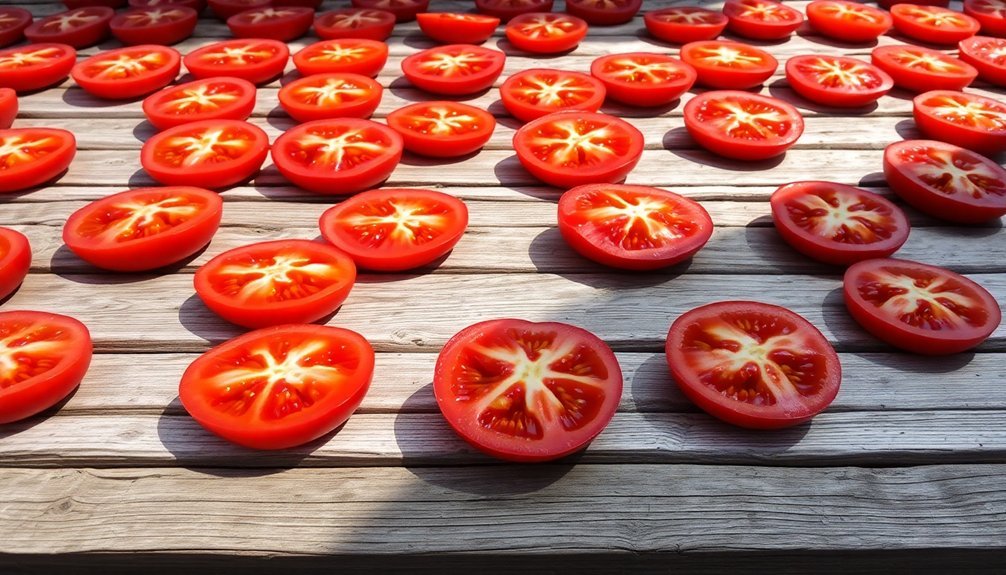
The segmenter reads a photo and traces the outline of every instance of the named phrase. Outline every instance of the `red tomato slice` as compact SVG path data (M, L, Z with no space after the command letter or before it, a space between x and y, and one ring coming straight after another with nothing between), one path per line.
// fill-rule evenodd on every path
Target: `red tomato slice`
M68 168L76 153L76 142L72 133L61 129L48 128L0 129L0 193L19 191L38 186L54 180Z
M687 103L684 110L685 125L689 133L703 148L725 157L742 160L762 160L780 155L793 145L802 134L804 127L803 119L795 107L779 99L740 91L712 91L698 95Z
M803 23L804 17L800 11L773 0L729 0L724 4L723 13L728 19L728 29L735 34L746 38L760 40L776 40L789 37Z
M938 218L961 223L980 223L1006 215L1006 171L997 163L976 153L947 143L928 140L909 140L892 143L884 151L884 173L890 187L905 201L921 211Z
M673 377L681 391L699 407L711 415L734 425L756 429L774 429L794 426L806 422L829 406L837 395L841 380L841 367L837 353L817 328L803 317L783 307L750 301L723 301L699 307L682 315L671 325L666 342L666 357Z
M272 0L208 0L208 4L212 12L220 19L225 21L231 17L241 12L252 9L268 7L272 4Z
M487 112L476 107L461 103L448 101L428 101L409 105L392 112L387 116L386 121L389 126L401 135L405 149L413 153L433 157L454 157L466 155L481 149L490 139L496 125L495 118Z
M596 112L603 104L606 92L604 84L595 78L583 73L549 69L527 69L512 75L500 86L501 100L507 111L520 120L526 122L557 111L567 111L574 110Z
M982 286L963 276L942 268L904 260L890 259L874 259L855 264L848 269L844 277L844 299L850 314L864 329L879 339L901 349L925 355L944 355L958 353L974 347L988 338L1001 323L1001 311L994 297Z
M894 28L909 38L933 44L952 45L977 33L980 27L978 21L968 15L952 10L936 6L922 6L911 4L896 4L890 10L893 21Z
M30 268L32 253L28 239L21 233L8 228L0 227L0 302L13 293L22 283Z
M566 11L570 14L584 20L590 25L609 26L627 23L637 14L642 5L642 0L566 0Z
M6 129L10 128L17 115L18 109L18 101L16 92L10 88L0 88L0 129Z
M914 92L922 92L934 89L960 90L972 83L977 76L977 70L970 65L936 50L914 46L897 45L876 47L872 52L872 64L886 72L892 77L897 87Z
M397 22L408 22L416 19L418 13L428 11L429 0L351 0L352 6L356 8L382 10L394 14Z
M269 149L268 138L260 128L242 121L234 120L208 120L184 124L163 131L146 140L141 151L141 164L150 176L164 185L196 186L214 189L230 186L250 179L261 168Z
M179 397L186 410L204 428L229 441L249 448L274 450L294 447L319 438L331 432L347 421L363 400L372 380L375 358L373 348L361 335L345 329L310 325L286 325L254 331L226 342L197 358L186 370L179 385Z
M983 80L1001 87L1006 85L1006 39L980 36L974 36L959 42L959 55L960 59L974 67Z
M150 94L170 84L178 75L181 65L181 57L178 52L171 48L155 45L141 45L102 52L85 60L74 66L70 74L78 85L89 93L97 97L107 99L129 99Z
M136 8L167 8L183 6L191 8L200 14L204 11L207 5L206 0L128 0L128 6Z
M518 159L527 171L540 180L556 187L566 188L593 183L614 183L624 180L641 158L644 143L642 134L635 127L621 119L600 113L580 112L557 112L527 123L514 134L513 143Z
M0 425L28 418L54 406L68 396L80 383L89 368L93 347L89 332L81 322L67 316L33 311L0 312Z
M893 87L894 81L887 73L875 66L854 58L834 56L805 55L792 57L788 60L785 67L787 81L796 92L808 100L825 106L844 107L859 107L869 105L888 93Z
M420 30L427 36L436 41L449 44L481 44L491 37L500 23L500 18L476 14L447 12L439 13L427 13L418 14L417 19Z
M258 85L273 79L283 73L289 58L289 49L285 43L273 40L258 40L241 39L221 42L209 45L191 52L184 57L183 62L190 73L197 78L205 78L225 76L237 77Z
M890 13L861 3L843 0L815 0L806 7L807 18L812 28L822 35L845 42L867 42L875 40L890 29L893 24Z
M562 194L558 207L558 227L565 241L577 252L587 258L612 267L633 270L651 270L670 266L690 258L706 244L713 232L713 223L707 212L699 203L674 193L653 187L615 184L589 184L576 187Z
M69 74L76 62L76 52L72 47L62 44L34 44L0 51L0 86L11 88L20 93L36 91L62 82Z
M109 23L115 12L110 8L100 6L80 8L52 15L35 21L24 30L24 34L31 43L54 43L65 44L78 49L94 45L106 39L109 34Z
M686 44L691 42L716 39L723 32L727 24L727 18L722 13L695 6L677 6L654 11L649 11L644 14L644 23L649 33L655 37L666 42L678 44Z
M125 45L150 44L170 45L181 41L191 36L194 31L198 18L198 13L193 9L182 6L165 8L141 8L129 10L115 16L110 22L110 28L113 36Z
M272 6L277 7L283 7L290 6L311 8L312 10L316 10L322 5L322 0L273 0Z
M525 52L545 54L552 54L566 52L574 49L587 34L588 26L584 20L570 15L534 12L519 15L511 19L505 29L506 38L517 49Z
M75 9L84 7L101 6L116 9L121 8L127 5L127 0L62 0L62 4L68 9Z
M964 13L970 16L979 22L983 33L993 36L1006 36L1006 1L1002 0L964 0L963 9Z
M430 190L416 189L379 189L358 194L325 211L320 220L320 229L324 238L350 256L362 268L379 271L404 271L427 265L450 252L461 238L468 224L468 212L464 203L450 195Z
M477 93L490 88L503 71L505 56L503 52L465 44L457 44L431 48L405 58L401 64L404 75L415 86L423 90L437 94L448 95L465 95Z
M194 81L166 88L146 98L143 102L143 110L149 122L160 130L198 121L223 119L244 120L250 116L254 108L256 100L256 90L254 84L238 78L219 77Z
M355 38L382 41L390 36L395 25L395 16L390 12L383 10L376 10L351 8L330 11L317 15L314 24L314 30L319 37L325 39L332 39Z
M880 7L888 10L897 4L904 3L910 3L918 5L947 7L951 0L911 0L910 2L906 2L903 0L878 0L877 2Z
M7 6L8 7L0 7L0 47L5 47L18 42L24 39L24 30L34 21L31 13L23 8Z
M375 187L388 178L400 161L404 144L398 133L386 126L372 121L352 118L339 118L304 123L286 131L273 143L272 158L279 171L294 184L309 191L324 194L346 195Z
M438 356L433 383L435 397L445 419L460 437L479 450L502 459L526 462L555 460L583 449L607 426L618 407L623 387L623 378L617 359L605 342L586 330L563 323L535 323L514 319L500 319L473 324L451 338Z
M304 240L278 240L257 243L229 250L215 257L198 269L194 277L194 285L198 295L209 309L228 321L245 327L256 328L287 323L308 323L316 321L335 312L347 297L356 279L356 268L349 256L330 245Z
M604 84L607 97L626 104L636 106L657 106L666 105L676 100L695 83L697 75L694 68L674 58L660 54L639 52L602 56L591 63L591 74Z
M366 39L345 38L318 42L310 45L297 52L293 57L293 61L300 74L305 76L328 73L347 73L358 74L370 77L376 77L384 67L388 58L388 46L384 42Z
M778 61L767 52L744 43L728 41L701 41L685 44L680 51L680 57L683 62L691 66L696 70L698 83L711 88L734 89L746 89L761 85L773 75L778 67Z
M228 18L226 24L236 38L260 38L271 39L286 42L299 38L308 32L314 20L314 10L306 7L293 6L281 8L265 7L244 11Z
M553 7L553 0L475 0L475 5L478 12L499 18L504 22L506 22L520 15L533 12L550 12Z
M916 96L913 101L913 111L916 125L925 136L987 154L994 154L1006 149L1006 104L990 98L954 91L933 90Z
M281 106L294 119L299 122L345 117L358 118L369 118L379 106L383 92L382 86L370 78L357 74L316 74L293 81L281 88L278 95Z

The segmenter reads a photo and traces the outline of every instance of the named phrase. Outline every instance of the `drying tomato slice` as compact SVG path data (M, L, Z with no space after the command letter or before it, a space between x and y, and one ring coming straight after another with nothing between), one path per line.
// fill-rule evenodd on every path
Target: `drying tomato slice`
M182 41L193 34L199 15L194 9L182 6L175 6L167 8L136 8L116 15L110 22L110 29L113 36L125 45L150 44L170 45Z
M229 441L249 448L270 450L291 448L319 438L331 432L347 421L363 400L373 377L375 354L368 341L356 332L334 327L306 325L288 325L258 330L225 342L200 356L186 369L179 386L179 398L188 413L204 428Z
M295 80L281 88L278 95L281 107L294 119L299 122L345 117L358 118L369 118L379 106L383 92L382 86L370 78L357 74L317 74Z
M909 140L892 143L885 149L883 170L888 184L902 199L921 211L938 218L961 223L978 223L998 218L1006 214L1006 171L997 163L976 153L954 145L930 140Z
M426 12L417 15L417 19L420 30L427 36L436 41L451 44L481 44L491 37L500 23L500 18L476 14L447 12L434 13Z
M570 15L538 12L532 12L519 15L511 19L505 29L506 38L518 50L532 53L551 54L566 52L574 49L587 34L588 26L584 20Z
M311 323L335 312L348 296L356 278L356 266L347 254L329 245L305 240L277 240L257 243L233 249L218 255L197 270L194 277L195 291L208 308L228 321L245 327L256 328L287 323Z
M591 63L591 74L604 84L607 97L623 103L635 106L656 106L668 104L676 100L695 83L697 75L694 68L672 57L660 54L639 52L602 56Z
M841 367L837 353L817 328L803 317L783 307L752 301L723 301L699 307L683 314L671 324L666 343L666 357L674 380L683 393L699 407L714 417L738 426L757 429L774 429L794 426L806 422L829 406L837 395L841 380Z
M74 9L93 6L102 6L117 9L127 6L127 0L61 0L61 3L68 9Z
M655 37L666 42L678 44L686 44L691 42L716 39L723 32L727 24L727 18L723 13L696 6L677 6L659 10L649 11L644 14L644 23L649 33Z
M32 253L28 239L21 233L8 228L0 227L0 302L13 293L23 281L29 271L32 258Z
M506 22L517 16L528 13L535 12L550 12L553 7L553 0L475 0L475 5L478 12L499 18L503 21Z
M306 7L292 6L281 8L275 8L271 6L243 11L228 18L226 23L233 35L238 38L260 38L271 39L286 42L299 38L308 32L314 20L314 10Z
M81 322L67 316L33 311L0 312L0 425L28 418L56 405L77 388L87 371L92 357L93 347L89 332Z
M812 28L822 35L845 42L867 42L875 40L890 29L893 24L891 16L888 12L861 3L843 0L815 0L806 7L807 18Z
M382 41L390 36L395 25L395 16L390 12L383 10L376 10L351 8L330 11L317 15L314 22L314 30L319 37L325 39L332 39L355 38Z
M0 193L18 191L34 187L51 181L64 172L69 166L76 153L76 142L72 133L61 129L48 128L0 129Z
M289 58L289 49L285 43L273 40L260 40L240 39L215 43L195 50L186 55L183 60L188 71L196 78L206 78L224 76L241 78L257 85L273 79L282 74Z
M888 93L893 87L894 81L886 72L866 62L851 57L806 55L793 57L788 60L785 67L787 81L796 92L808 100L822 105L838 107L861 107L872 103Z
M296 53L293 57L293 61L300 74L306 76L327 73L350 73L373 77L377 76L383 68L388 58L388 46L384 42L366 39L345 38L347 39L326 40L309 45Z
M143 111L149 122L160 130L192 122L221 119L244 120L250 116L254 108L256 100L256 90L254 85L247 81L237 78L220 77L197 80L183 84L168 87L148 97L143 102Z
M642 0L566 0L566 11L570 14L582 19L591 25L609 26L627 23L637 14L642 5Z
M401 64L404 75L415 86L423 90L437 94L450 95L467 95L489 89L502 72L505 62L504 52L466 44L457 44L431 48L405 58Z
M17 115L18 109L18 101L16 92L10 88L0 88L0 129L5 129L10 128Z
M981 27L981 31L986 34L999 37L1006 36L1006 1L1002 0L964 0L963 7L963 12L978 21Z
M951 45L978 33L980 27L979 22L966 14L936 6L923 6L912 4L896 4L890 10L893 21L894 28L909 38L932 44Z
M386 119L388 125L402 136L404 149L417 154L433 157L454 157L466 155L481 149L490 139L495 129L496 123L495 118L484 110L463 103L448 101L429 101L409 105L391 112Z
M910 0L910 3L918 5L947 7L951 0ZM877 0L878 6L888 10L897 4L906 3L905 0Z
M379 271L404 271L427 265L451 251L463 235L468 223L468 212L464 203L452 196L437 191L418 189L379 189L357 194L327 210L320 219L320 227L323 237L338 248L349 254L359 267Z
M553 460L581 450L607 426L618 407L623 387L622 372L615 356L602 339L583 329L563 323L536 323L514 319L499 319L477 323L465 328L450 339L438 356L433 381L434 394L444 418L460 437L481 451L502 459L526 462Z
M766 51L744 43L729 41L701 41L685 44L680 51L681 60L696 70L698 83L711 88L732 89L746 89L761 85L773 75L778 67L778 61Z
M867 331L879 339L901 349L925 355L944 355L958 353L977 346L991 335L1001 323L1001 311L995 299L984 287L961 275L942 268L910 261L893 259L874 259L855 264L846 271L844 278L844 299L851 316Z
M655 187L612 184L589 184L576 187L562 194L558 207L558 228L565 241L577 252L587 258L611 267L633 270L651 270L669 266L690 258L706 244L713 231L713 223L708 213L699 203L674 193Z
M954 91L933 90L916 96L913 101L913 111L916 125L923 134L931 138L987 154L994 154L1006 149L1006 104L990 98Z
M797 141L804 129L803 119L795 107L779 99L740 91L712 91L698 95L687 103L684 110L685 125L689 133L700 146L724 157L743 160L761 160L777 156L783 153Z
M136 8L168 8L180 6L191 8L201 14L207 5L206 0L128 0L128 6Z
M914 92L922 92L934 89L959 90L971 84L977 76L977 70L969 64L933 49L903 45L877 47L872 52L872 63L886 72L892 77L897 87Z
M34 21L31 12L19 7L8 7L0 7L0 47L5 47L18 42L24 39L24 30Z
M267 7L272 5L272 0L208 0L208 4L212 12L220 19L225 21L231 17L239 13L247 10Z
M508 112L521 121L527 122L556 111L573 110L596 112L604 102L606 92L604 84L595 78L583 73L550 69L527 69L512 75L500 87L501 101Z
M260 128L244 121L226 120L210 120L188 123L162 131L146 141L141 149L141 164L151 177L164 185L196 186L214 189L230 186L250 179L261 168L269 149L268 138Z
M382 10L392 13L395 17L397 22L408 22L416 19L418 13L428 11L429 0L351 0L352 6L356 8Z
M776 40L789 37L803 23L804 17L800 11L773 0L729 0L724 4L723 13L728 19L727 27L731 32L746 38L758 40Z
M114 14L113 10L107 7L98 6L75 9L52 15L35 21L24 30L24 34L31 43L54 43L65 44L77 49L84 48L99 43L109 36L109 23Z
M983 80L1001 87L1006 85L1006 39L981 36L974 36L959 42L959 56L961 60L973 66Z
M102 52L79 63L71 70L71 75L79 86L96 97L108 99L129 99L150 94L170 84L178 75L181 65L181 57L178 52L171 48L155 45L141 45Z
M19 93L35 91L62 82L69 74L76 62L76 51L70 46L62 44L34 44L15 48L0 50L0 85L13 89Z
M275 140L272 150L272 158L279 171L295 185L317 193L343 195L373 188L388 178L401 159L403 148L402 138L397 132L382 124L367 120L351 118L340 118L303 123L288 130Z
M222 215L223 202L219 195L204 189L191 187L159 187L135 189L111 195L90 203L73 213L63 227L63 240L67 247L83 260L103 269L128 272L152 270L176 263L194 254L207 245L217 231Z

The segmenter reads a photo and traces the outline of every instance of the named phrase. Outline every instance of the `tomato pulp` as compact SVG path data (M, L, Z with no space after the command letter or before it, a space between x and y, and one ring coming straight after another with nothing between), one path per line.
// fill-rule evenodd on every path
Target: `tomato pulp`
M150 176L164 185L199 186L214 189L226 187L248 180L260 169L269 151L268 137L260 128L246 122L235 120L207 120L179 125L160 132L146 141L141 150L141 164Z
M795 107L778 99L740 91L711 91L698 95L685 105L685 125L689 133L700 146L722 156L742 160L762 160L780 155L793 145L803 133L804 125L803 119Z
M28 239L19 232L8 228L0 227L0 302L12 294L22 283L30 268L32 253Z
M405 149L417 154L433 157L451 157L462 156L476 151L484 146L491 138L496 126L495 118L489 113L477 107L451 101L429 101L409 105L392 112L386 118L387 125L401 135Z
M0 164L3 168L0 172L0 193L18 191L41 185L53 180L68 168L76 153L76 140L71 132L52 128L0 129Z

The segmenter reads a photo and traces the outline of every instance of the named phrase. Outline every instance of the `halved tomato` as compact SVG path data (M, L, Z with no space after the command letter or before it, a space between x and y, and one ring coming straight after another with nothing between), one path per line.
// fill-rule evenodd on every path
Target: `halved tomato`
M181 57L178 52L171 48L157 45L141 45L102 52L85 60L74 66L70 74L77 84L87 92L99 98L112 99L129 99L146 95L161 89L174 81L180 71Z
M93 345L87 328L77 320L66 316L34 311L0 312L0 424L10 423L33 416L57 404L77 388L87 371L92 357Z
M469 444L490 455L511 461L532 462L553 460L582 450L607 426L617 409L622 394L623 378L616 356L600 338L583 329L563 323L536 323L514 319L500 319L477 323L465 328L450 339L438 356L433 381L434 393L441 411L449 425Z
M406 22L415 20L418 13L428 11L429 0L351 0L352 6L355 8L383 10L394 14L397 22Z
M500 87L501 101L508 112L521 121L527 122L553 112L574 110L596 112L603 104L606 92L604 84L595 78L583 73L550 69L528 69L511 75Z
M265 7L243 11L228 18L226 23L233 35L238 38L260 38L271 39L286 42L296 39L306 34L310 29L314 21L314 9L298 6L290 6L282 8Z
M248 118L254 109L256 98L256 87L248 81L237 78L220 77L197 80L183 84L168 87L148 97L143 102L143 110L149 122L160 130L198 121L223 119L244 120Z
M34 187L51 181L64 172L69 166L76 153L76 142L72 133L66 130L51 128L0 129L0 193L18 191Z
M896 4L889 9L893 20L894 28L909 38L933 44L952 45L977 33L980 27L979 22L966 14L936 6L921 6L913 4Z
M980 36L975 36L964 40L959 43L959 56L961 60L973 66L983 80L1001 87L1006 85L1006 39Z
M502 22L506 22L517 16L528 13L535 12L550 12L553 7L553 0L475 0L475 5L478 12L500 18Z
M532 12L519 15L511 19L505 29L506 38L516 49L531 53L550 54L566 52L574 49L587 34L588 26L584 20L570 15L539 12Z
M289 58L289 49L285 43L273 40L238 39L220 42L203 47L191 52L184 57L183 61L188 71L196 78L205 78L227 76L240 78L257 85L273 79L282 74Z
M277 7L285 7L289 6L310 8L316 11L321 5L323 0L272 0L272 6Z
M355 38L382 41L390 36L395 25L395 15L385 10L377 10L350 8L328 11L317 15L314 22L314 30L321 39L332 39Z
M699 307L682 314L671 326L666 341L666 358L675 382L685 395L710 415L737 426L756 429L774 429L794 426L806 422L829 406L837 395L841 381L841 367L838 355L820 331L803 317L783 307L752 301L723 301Z
M273 143L272 158L279 171L295 185L316 193L340 195L350 194L375 187L388 178L400 161L403 150L403 141L398 133L386 126L372 121L352 118L340 118L303 123L286 131Z
M169 8L179 6L189 7L201 14L207 5L206 0L128 0L128 6L136 8Z
M778 67L778 61L766 51L744 43L729 41L701 41L685 44L680 51L680 57L683 62L691 66L696 70L698 83L711 88L734 89L746 89L761 85L773 75Z
M247 10L267 7L272 5L272 0L208 0L208 4L212 12L220 19L225 21L230 17Z
M713 223L708 213L699 203L674 193L655 187L612 184L587 184L570 189L561 196L558 207L558 228L565 241L577 252L587 258L612 267L633 270L652 270L669 266L690 258L706 244L713 231Z
M316 74L292 81L279 90L278 96L281 106L295 121L302 122L332 118L369 118L380 104L383 92L382 86L370 78L359 74Z
M933 49L904 45L879 46L871 52L872 63L890 75L897 87L914 92L922 92L934 89L953 90L960 90L972 83L979 73L974 67L960 60Z
M989 337L1001 323L1001 311L995 299L984 287L961 275L942 268L910 261L893 259L874 259L855 264L846 271L843 284L845 304L853 318L867 331L879 339L901 349L925 355L944 355L962 352L978 345Z
M202 427L227 440L249 448L270 450L291 448L319 438L331 432L347 421L363 400L373 377L375 354L369 343L356 332L334 327L307 325L285 325L254 331L221 344L197 358L186 370L179 385L179 398L186 410Z
M199 15L194 9L182 6L175 6L168 8L138 8L129 10L114 16L110 22L110 29L113 36L125 45L150 44L170 45L182 41L193 34Z
M780 155L793 145L802 134L804 127L803 119L795 107L779 99L740 91L711 91L698 95L687 103L684 110L685 125L692 138L704 148L724 157L743 160L762 160Z
M144 143L141 152L141 164L151 177L164 185L196 186L214 189L230 186L250 179L261 167L269 150L268 138L262 129L243 121L223 119L193 122L167 129L155 135Z
M451 44L481 44L491 37L500 23L500 18L476 14L447 12L434 13L426 12L417 15L417 19L420 30L427 36L436 41Z
M496 122L494 117L484 110L463 103L448 101L429 101L409 105L391 112L386 119L387 125L401 135L405 149L413 153L433 157L458 157L477 151L487 143L495 130Z
M0 51L0 86L13 89L19 93L35 91L62 82L69 74L76 62L76 51L70 46L62 44L34 44Z
M194 277L195 291L208 308L228 321L245 327L254 328L291 323L308 323L316 321L335 312L350 293L356 278L356 267L348 255L328 244L303 240L278 240L257 243L229 250L216 256L197 270Z
M48 16L34 22L24 30L24 34L31 43L54 43L65 44L77 49L88 47L98 43L107 38L109 34L109 23L114 14L113 9L106 7L99 6L80 8Z
M5 47L18 42L24 39L24 30L34 21L31 12L19 7L9 6L4 7L0 7L0 47Z
M324 238L350 256L360 268L379 271L402 271L417 268L433 262L451 251L463 235L468 223L468 212L464 203L452 196L436 191L420 189L378 189L357 194L329 209L322 215L319 225Z
M938 218L961 223L981 223L1006 215L1006 171L997 163L976 153L954 145L930 140L908 140L893 143L885 149L883 169L888 184L902 199L921 211Z
M787 81L796 92L810 101L827 106L842 107L861 107L872 103L888 93L893 87L894 81L886 72L866 62L850 57L806 55L792 57L787 62L785 67Z
M727 24L727 17L720 12L696 6L676 6L668 8L645 12L644 17L644 23L649 33L660 40L677 44L686 44L691 42L716 39L723 32Z
M642 5L642 0L566 0L566 11L570 14L584 20L591 25L608 26L628 23L637 14Z
M697 75L694 68L672 57L660 54L638 52L603 56L594 60L591 65L591 74L602 82L606 89L606 96L616 101L635 106L656 106L668 104L676 100L695 83Z
M0 302L13 293L23 281L29 271L32 258L32 253L28 239L18 231L0 226Z
M83 7L98 6L102 6L117 9L127 6L127 0L61 0L61 3L68 9L74 9Z
M10 88L0 88L0 129L6 129L10 128L17 115L19 106L16 92Z
M294 65L302 76L329 73L347 73L358 74L370 77L376 77L384 67L388 58L388 46L384 42L367 39L346 38L344 39L326 40L309 45L296 53L293 57Z
M731 32L746 38L760 40L776 40L789 37L803 23L804 17L802 13L796 9L773 0L729 0L724 4L723 13L728 19L727 27Z
M1006 1L1002 0L964 0L963 7L963 12L979 22L983 33L994 36L1006 36Z
M910 0L912 4L927 6L938 6L945 7L949 6L950 0ZM903 0L877 0L877 2L880 7L888 10L898 3L910 3Z
M401 64L402 71L407 79L418 88L437 94L450 95L467 95L489 89L502 72L505 62L504 52L465 44L442 46L425 50L404 59Z
M913 101L913 114L917 126L923 134L931 138L987 154L994 154L1006 149L1006 104L990 98L954 91L934 90L916 96Z
M857 2L842 0L815 0L806 6L807 18L812 28L822 35L845 42L867 42L875 40L890 29L893 24L891 16L888 12Z

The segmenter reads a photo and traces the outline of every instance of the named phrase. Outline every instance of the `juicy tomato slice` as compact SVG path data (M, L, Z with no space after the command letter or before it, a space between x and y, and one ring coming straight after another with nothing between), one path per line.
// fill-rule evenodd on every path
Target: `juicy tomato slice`
M977 70L969 64L933 49L904 45L876 47L871 54L872 64L886 72L892 77L897 87L914 92L922 92L934 89L953 90L960 90L972 83L977 76Z
M79 63L71 70L71 75L78 85L89 93L97 97L107 99L129 99L150 94L170 84L178 75L181 65L181 57L178 52L171 48L155 45L141 45L102 52Z
M152 44L168 45L177 43L191 36L194 31L199 15L194 9L183 6L136 8L116 15L110 22L110 29L113 36L125 45Z
M314 30L321 39L332 39L355 38L382 41L390 36L395 25L395 16L390 12L383 10L359 9L352 8L329 11L316 16L314 24Z
M464 329L451 338L438 356L433 381L434 393L441 411L448 423L462 439L481 451L502 459L526 462L553 460L581 450L603 431L617 410L623 388L623 377L615 355L601 339L584 329L563 323L536 323L514 319L498 319L475 324Z
M1006 149L1006 104L994 99L956 91L933 90L916 96L913 101L913 111L916 124L922 133L931 138L987 154L994 154Z
M377 76L385 65L388 58L388 46L384 42L368 39L346 38L342 39L326 40L309 45L296 53L293 57L293 61L300 74L305 76L328 73L350 73L373 77Z
M357 74L317 74L295 80L281 88L278 95L281 106L296 121L301 122L340 117L369 118L379 106L383 92L382 86L370 78Z
M291 448L319 438L331 432L347 421L363 400L373 377L375 354L368 341L356 332L334 327L306 325L287 325L258 330L230 340L200 356L186 369L179 386L179 397L186 410L204 428L229 441L249 448L269 450Z
M566 52L574 49L587 34L588 28L586 21L571 15L540 12L530 12L512 18L504 29L508 41L519 50L532 53L551 54Z
M501 21L506 22L520 15L533 12L550 12L553 7L553 0L475 0L475 5L478 12L501 19Z
M76 142L72 133L61 129L48 128L0 129L0 193L18 191L34 187L52 181L68 168L76 152Z
M976 69L983 80L1001 87L1006 85L1006 39L980 36L975 36L964 40L959 43L959 56L961 60L971 65Z
M72 214L63 228L63 240L67 247L83 260L104 269L130 272L157 269L180 261L194 254L207 245L217 230L222 214L222 200L218 194L204 189L191 187L160 187L135 189L112 195L90 203Z
M19 106L16 92L12 88L0 88L0 129L6 129L10 128L17 115Z
M149 122L160 130L198 121L223 119L244 120L248 118L254 109L256 98L256 87L248 81L237 78L220 77L203 79L168 87L146 98L143 102L143 110Z
M685 125L690 135L704 148L724 157L743 160L761 160L777 156L783 153L797 141L804 129L803 119L795 107L778 99L740 91L712 91L698 95L687 103L684 110Z
M343 195L373 188L388 178L401 159L404 142L399 134L385 125L367 120L351 118L338 118L304 123L288 130L276 139L272 148L272 158L279 171L295 185L315 193Z
M357 194L326 211L320 219L320 227L323 237L338 248L349 254L359 267L379 271L404 271L427 265L450 252L461 238L468 224L468 212L464 203L452 196L437 191L418 189L379 189Z
M476 14L447 12L437 13L424 12L417 15L417 19L420 30L427 36L436 41L449 44L481 44L491 37L500 23L500 18Z
M945 7L949 6L950 0L910 0L912 4L927 6L936 6ZM904 0L877 0L878 7L888 10L897 4L906 3Z
M697 75L694 68L674 58L662 54L637 52L604 56L594 60L591 65L591 74L604 84L607 97L623 103L635 106L656 106L668 104L676 100L695 83Z
M711 415L734 425L757 429L777 429L804 423L828 407L837 395L841 380L841 367L837 353L817 328L803 317L783 307L750 301L723 301L699 307L683 314L671 324L666 343L666 356L673 378L683 393L699 407Z
M773 0L729 0L724 4L723 13L728 19L727 27L731 32L746 38L758 40L776 40L789 37L802 24L804 17L800 11Z
M951 45L976 34L980 27L979 22L970 16L956 11L936 6L923 6L912 4L896 4L890 10L893 21L894 28L910 38L932 44Z
M299 38L308 32L314 20L314 9L298 6L289 6L281 8L266 7L253 9L241 12L227 19L227 26L236 38L261 38L270 39L286 42Z
M127 4L127 0L62 0L61 3L68 9L75 9L83 7L96 6L103 6L115 9L124 8Z
M866 62L851 57L807 55L793 57L788 60L785 67L787 81L794 90L806 99L822 105L838 107L860 107L873 103L893 89L894 81L886 72Z
M583 73L550 69L527 69L512 75L500 87L501 100L506 110L521 121L527 122L556 111L573 110L596 112L603 104L606 92L604 84L600 80Z
M467 95L489 89L502 72L505 62L504 52L467 44L455 44L428 49L405 58L401 64L404 75L416 87L436 94L451 95Z
M183 62L188 71L196 78L205 78L225 76L237 77L258 85L273 79L282 74L289 58L289 49L285 43L273 40L261 40L239 39L220 42L194 50L184 57Z
M604 114L587 112L558 112L527 123L514 134L513 143L518 159L527 171L540 180L556 187L566 188L593 183L615 183L624 179L641 158L644 143L642 134L635 127L621 119Z
M24 34L31 43L56 43L65 44L77 49L84 48L99 43L108 37L109 31L109 24L115 12L109 7L96 6L80 8L52 15L35 21L24 30Z
M180 6L191 8L201 14L207 5L206 0L128 0L128 6L136 8L168 8Z
M970 16L979 22L983 33L993 36L1006 36L1006 0L964 0L963 7L964 13Z
M723 32L727 24L726 16L719 12L696 6L677 6L659 10L649 11L644 14L644 23L649 33L655 37L666 42L678 44L686 44L691 42L716 39Z
M23 281L30 268L32 253L28 239L21 233L8 228L0 227L0 302L12 294Z
M214 189L226 187L248 180L259 170L265 160L269 148L267 135L259 128L246 122L235 120L208 120L183 124L163 131L146 140L141 151L141 164L151 177L164 185L196 186Z
M961 275L942 268L904 260L888 259L874 259L855 264L846 271L843 282L845 303L852 317L867 331L879 339L904 350L927 355L943 355L961 352L976 346L989 337L1001 323L1001 311L995 299L984 287Z
M454 157L466 155L481 149L490 139L495 129L496 121L494 117L484 110L466 104L449 101L429 101L409 105L392 112L386 118L387 125L401 135L405 149L417 154L433 157Z
M76 62L76 51L70 46L63 44L33 44L0 51L0 85L13 89L19 93L35 91L62 82L69 74Z
M212 12L220 19L225 21L229 18L239 13L247 10L266 7L272 5L272 0L208 0L208 4Z
M428 10L429 0L351 0L352 6L356 8L382 10L392 13L395 17L397 22L408 22L416 19L418 13L425 12Z
M698 83L711 88L732 89L746 89L761 85L774 74L778 66L778 61L766 51L744 43L729 41L700 41L686 44L680 50L681 60L696 70Z
M843 0L815 0L806 7L807 18L812 28L824 36L846 42L868 42L876 39L890 29L893 24L891 16L888 12L861 3Z
M80 322L67 316L33 311L0 312L0 424L10 423L33 416L57 404L77 388L87 371L92 357L93 345L87 328Z
M643 0L566 0L566 11L570 14L585 20L590 25L608 26L622 24L631 21L641 8Z
M777 189L771 197L771 208L775 226L781 237L796 250L814 259L836 265L847 265L867 259L890 256L900 248L909 237L910 225L902 210L882 196L852 186L822 181L803 181L784 185Z
M572 188L563 194L558 205L558 227L565 241L576 251L585 257L611 267L633 270L651 270L669 266L690 258L706 244L713 232L713 223L708 213L699 203L666 190L645 186L610 184L590 184Z
M19 7L11 7L9 6L0 8L0 47L5 47L21 41L24 37L24 30L34 21L31 12Z
M888 184L902 199L921 211L938 218L961 223L980 223L1006 215L1006 171L997 163L972 151L950 144L929 140L908 140L893 143L885 149L883 170Z

